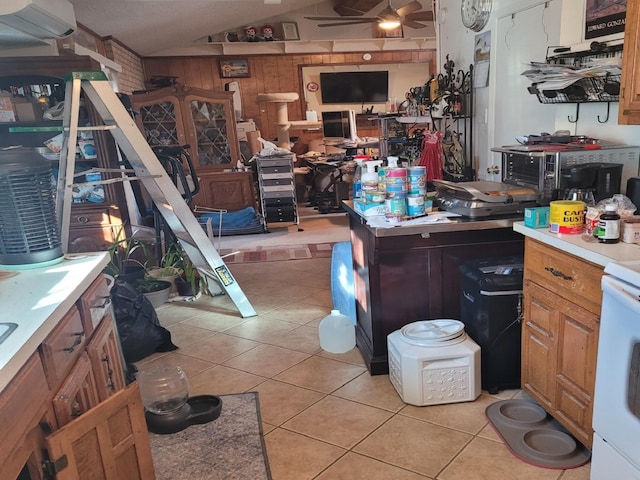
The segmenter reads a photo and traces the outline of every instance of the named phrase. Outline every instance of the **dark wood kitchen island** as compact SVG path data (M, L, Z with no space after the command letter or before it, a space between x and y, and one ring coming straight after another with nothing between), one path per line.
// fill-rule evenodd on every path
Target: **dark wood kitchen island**
M356 334L356 343L371 374L375 375L388 373L387 352L387 335L407 324L417 321L443 318L460 319L460 265L466 261L482 258L523 255L524 249L523 235L513 231L512 224L523 217L471 219L461 217L453 219L452 223L444 223L383 228L370 227L364 217L354 210L352 201L344 201L343 205L349 216L354 272L354 283L357 315Z

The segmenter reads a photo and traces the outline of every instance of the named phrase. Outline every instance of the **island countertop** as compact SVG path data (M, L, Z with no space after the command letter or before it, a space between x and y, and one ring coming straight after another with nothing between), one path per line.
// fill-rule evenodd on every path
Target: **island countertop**
M0 346L0 391L2 391L43 341L107 265L110 256L105 252L84 254L70 255L61 262L51 266L18 270L14 270L15 275L0 280L0 322L11 322L19 325Z
M350 200L341 202L343 207L352 217L359 218L361 223L373 233L375 237L387 237L413 235L427 235L432 233L455 232L477 230L487 230L501 228L511 228L515 222L522 220L522 215L493 217L481 217L477 218L457 217L451 217L449 223L433 223L413 225L406 225L400 224L391 228L378 228L367 225L367 218L354 209L353 201Z

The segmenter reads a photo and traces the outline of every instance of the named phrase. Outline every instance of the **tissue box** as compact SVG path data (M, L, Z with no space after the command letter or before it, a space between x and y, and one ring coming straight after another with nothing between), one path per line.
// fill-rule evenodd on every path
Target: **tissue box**
M385 204L373 203L365 203L357 199L353 201L354 206L354 210L361 215L366 217L373 216L385 215Z
M525 208L524 217L524 222L525 226L532 228L545 228L549 226L549 207L533 207L531 208Z

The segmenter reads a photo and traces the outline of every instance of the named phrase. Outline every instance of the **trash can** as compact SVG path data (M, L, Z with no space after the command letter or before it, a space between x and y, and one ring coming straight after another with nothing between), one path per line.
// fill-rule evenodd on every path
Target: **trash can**
M496 393L503 389L520 388L522 291L523 283L523 257L511 256L510 257L477 259L463 263L460 267L460 295L461 309L460 320L464 323L466 332L481 347L481 387L491 393Z

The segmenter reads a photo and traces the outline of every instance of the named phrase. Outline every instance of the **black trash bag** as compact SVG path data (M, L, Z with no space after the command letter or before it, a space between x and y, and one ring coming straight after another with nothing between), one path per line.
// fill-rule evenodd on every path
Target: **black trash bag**
M155 309L148 299L141 293L137 292L133 286L127 282L116 279L111 291L111 295L117 327L125 360L129 364L139 361L156 352L166 352L178 349L171 341L171 333L159 324L158 318Z

